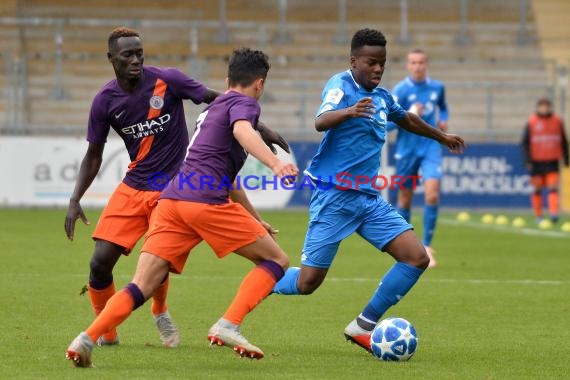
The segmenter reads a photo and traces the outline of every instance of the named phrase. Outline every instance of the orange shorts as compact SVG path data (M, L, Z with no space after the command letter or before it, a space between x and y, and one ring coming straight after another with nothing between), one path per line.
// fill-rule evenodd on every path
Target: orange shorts
M266 236L267 232L263 226L247 212L241 204L231 202L226 204L215 205L195 202L167 199L161 199L152 215L151 224L141 251L153 254L169 262L171 272L181 273L191 250L204 239L219 258L221 258L238 249L255 242L260 237Z
M545 174L531 175L531 183L533 187L537 188L541 188L546 187L553 188L558 186L560 178L559 172L550 172Z
M149 222L151 214L157 203L160 191L144 191L135 189L121 182L117 187L110 198L107 205L102 212L96 227L92 235L93 239L97 239L109 241L125 248L124 254L128 255L138 241L145 233L149 227Z

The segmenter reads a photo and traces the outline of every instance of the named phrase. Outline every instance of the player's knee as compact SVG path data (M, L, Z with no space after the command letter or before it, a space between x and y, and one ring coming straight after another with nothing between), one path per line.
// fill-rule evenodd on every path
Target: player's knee
M423 269L427 269L429 265L430 261L430 259L427 253L424 248L421 255L420 254L418 258L416 264L413 265L417 267L418 268Z
M106 277L110 276L112 273L113 265L108 262L97 255L93 255L90 261L90 268L91 276L95 278L99 278Z
M415 254L408 258L404 262L409 265L411 265L420 269L425 269L429 266L430 261L429 257L424 247L422 246Z
M112 255L96 250L91 258L90 263L90 269L92 274L96 277L106 277L111 275L112 271L117 260L117 258Z

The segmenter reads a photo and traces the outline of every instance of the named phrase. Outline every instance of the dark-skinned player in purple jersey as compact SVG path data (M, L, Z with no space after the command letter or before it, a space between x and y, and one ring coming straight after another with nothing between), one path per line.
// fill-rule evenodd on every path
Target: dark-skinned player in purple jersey
M153 181L155 175L164 175L172 179L184 158L190 140L184 116L183 100L189 99L196 104L212 102L220 93L210 89L176 69L144 66L143 46L138 31L123 27L113 30L109 36L107 57L114 69L116 78L107 83L95 96L90 113L87 132L88 149L82 161L75 188L69 202L65 223L65 231L69 240L73 240L76 219L80 219L86 224L90 224L80 204L80 200L95 178L101 166L104 147L111 128L123 139L131 160L123 180L114 191L101 215L92 236L95 242L95 249L91 258L88 290L94 313L98 315L115 292L113 269L121 255L128 255L138 241L148 229L150 215L156 204L160 192ZM166 297L170 278L166 274L153 296L151 310L163 344L168 347L176 347L179 343L179 332L168 311ZM272 144L276 144L289 152L288 144L277 134L260 123L258 129L264 141L275 152ZM111 345L119 342L116 330L112 329L98 338L97 345ZM229 194L234 200L243 204L250 212L255 212L243 190L236 189ZM270 233L275 232L267 222L259 220Z

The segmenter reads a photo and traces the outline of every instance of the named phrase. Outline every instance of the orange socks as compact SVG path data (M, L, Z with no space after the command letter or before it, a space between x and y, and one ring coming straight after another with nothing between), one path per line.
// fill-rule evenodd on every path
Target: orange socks
M129 291L122 289L109 299L105 308L100 313L93 323L89 327L86 332L95 343L100 336L109 331L115 331L115 327L128 318L132 311L135 302Z
M541 192L535 192L531 194L531 205L537 218L541 218L542 216L542 196Z
M169 275L166 278L155 291L152 297L153 300L151 306L151 311L154 316L156 316L167 311L166 299L169 286Z
M223 318L236 325L240 325L246 315L258 305L272 290L276 282L275 275L265 267L258 265L248 273L242 282L232 303L224 314Z
M554 190L549 190L547 197L548 208L550 215L554 218L558 216L559 206L559 195L558 191ZM536 218L541 218L543 214L542 211L543 204L542 203L542 192L536 192L531 194L531 204L535 214Z
M116 293L115 286L113 282L107 288L99 290L95 289L90 286L89 285L88 290L92 307L96 315L98 316L104 308L109 299ZM105 335L104 333L103 336L106 341L114 341L117 336L116 328L109 331L105 331Z
M559 195L558 191L554 190L550 190L548 194L548 199L547 197L549 212L552 217L554 217L558 216L559 204Z

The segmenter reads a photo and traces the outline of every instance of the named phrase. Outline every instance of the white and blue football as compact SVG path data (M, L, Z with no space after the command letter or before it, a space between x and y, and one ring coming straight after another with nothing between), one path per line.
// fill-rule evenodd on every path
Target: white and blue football
M381 321L374 329L370 337L371 349L374 356L380 360L389 361L406 361L410 359L416 351L418 342L418 337L415 329L411 323L402 318L388 318Z

